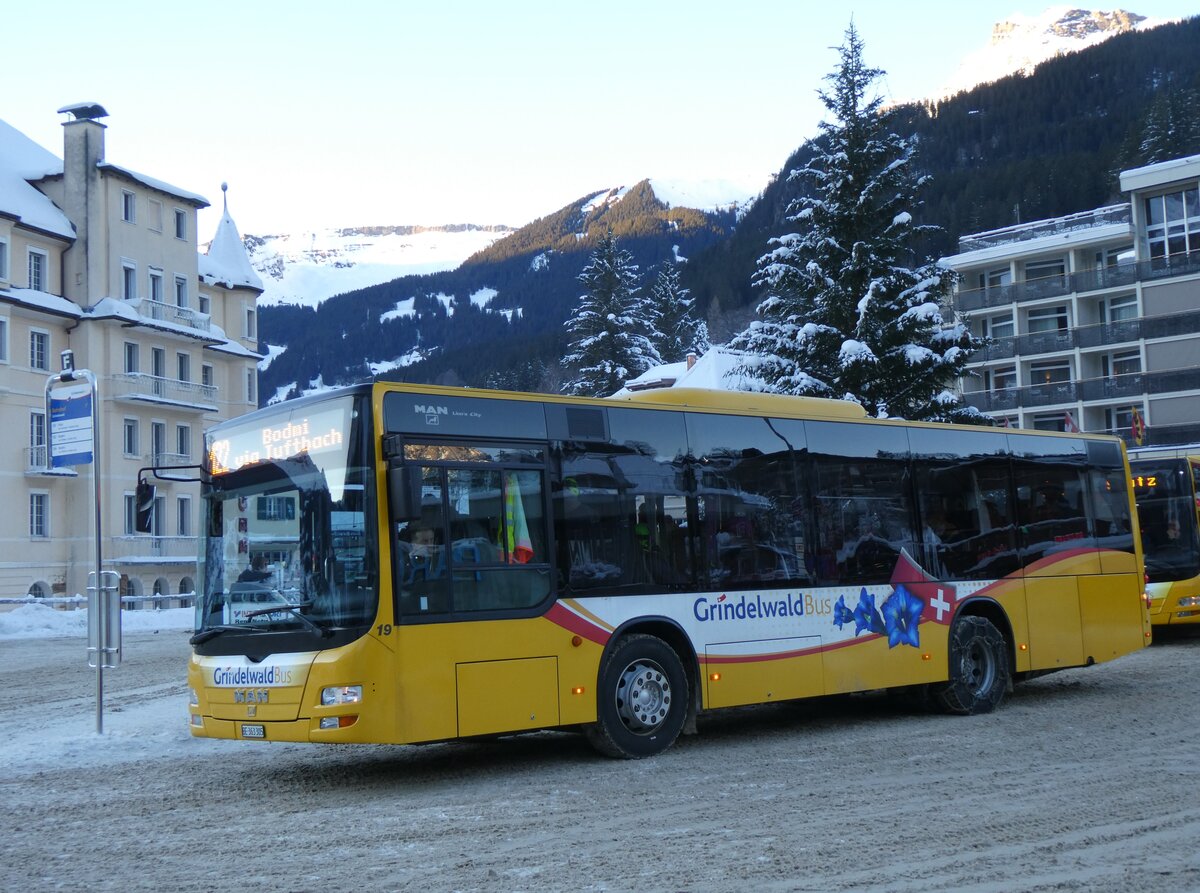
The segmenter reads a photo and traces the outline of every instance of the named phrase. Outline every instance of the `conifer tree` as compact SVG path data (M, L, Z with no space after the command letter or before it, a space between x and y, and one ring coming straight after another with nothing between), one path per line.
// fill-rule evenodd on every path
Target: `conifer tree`
M729 345L746 356L735 373L751 378L752 385L771 392L850 399L861 403L870 415L935 420L982 420L978 411L963 407L949 388L980 343L963 324L946 325L943 311L956 274L929 261L911 269L910 240L923 229L911 221L917 192L926 180L914 171L915 140L892 134L879 95L868 95L872 84L883 72L864 64L862 43L852 23L846 31L839 67L826 77L830 89L817 91L831 118L820 123L821 134L806 165L789 173L805 187L788 208L787 217L799 230L771 239L772 251L760 258L753 283L767 294L757 308L758 318Z
M608 396L623 387L625 383L661 361L646 333L650 325L648 307L638 293L637 269L630 254L618 246L610 228L578 277L585 289L573 314L564 324L571 339L562 363L569 375L563 386L563 393L588 396Z
M667 260L662 266L650 289L649 302L652 315L652 328L650 338L663 362L667 363L683 361L690 352L700 356L709 349L710 345L706 321L696 316L695 301L689 297L689 291L681 286L677 263Z

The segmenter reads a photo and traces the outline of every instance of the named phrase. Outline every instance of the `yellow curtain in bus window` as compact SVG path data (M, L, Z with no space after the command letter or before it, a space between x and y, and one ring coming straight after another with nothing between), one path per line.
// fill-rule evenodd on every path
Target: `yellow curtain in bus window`
M505 477L505 533L508 559L509 563L526 564L533 558L533 550L520 491L517 473L508 472Z

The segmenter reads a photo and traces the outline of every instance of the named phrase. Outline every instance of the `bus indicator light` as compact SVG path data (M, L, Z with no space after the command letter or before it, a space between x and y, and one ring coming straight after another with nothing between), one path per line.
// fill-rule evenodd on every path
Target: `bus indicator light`
M571 640L572 647L580 647L583 641L582 637L578 635L574 635Z
M1018 649L1023 652L1028 650L1028 647L1026 643L1021 643L1018 645Z
M585 693L585 688L582 686L577 686L572 688L572 695L581 695Z
M710 680L715 682L720 681L721 677L721 673L715 672L710 674Z

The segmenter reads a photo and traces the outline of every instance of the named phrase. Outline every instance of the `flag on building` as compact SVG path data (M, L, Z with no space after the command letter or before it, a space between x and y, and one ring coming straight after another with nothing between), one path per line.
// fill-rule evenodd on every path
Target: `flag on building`
M1074 419L1072 414L1069 410L1064 413L1064 431L1070 433L1080 433L1081 430Z
M1136 445L1140 446L1144 443L1146 431L1146 426L1137 407L1132 407L1132 414L1131 431L1133 439Z

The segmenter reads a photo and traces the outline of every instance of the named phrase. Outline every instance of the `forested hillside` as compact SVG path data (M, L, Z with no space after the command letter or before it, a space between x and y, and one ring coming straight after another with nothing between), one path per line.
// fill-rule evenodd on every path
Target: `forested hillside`
M805 143L781 167L781 173L738 221L732 211L714 214L664 205L644 181L622 196L586 196L500 240L450 272L404 278L325 301L319 308L264 307L259 328L265 343L287 346L262 375L261 400L272 399L281 388L303 390L310 382L347 383L375 374L406 380L553 390L559 385L557 361L566 343L563 324L582 292L576 277L609 227L648 285L664 260L678 255L687 258L682 277L719 341L734 335L751 315L756 296L750 284L755 265L771 237L792 229L784 214L797 186L783 174L801 164L813 148ZM1166 157L1200 153L1200 130L1195 112L1200 86L1200 18L1181 23L1114 37L1098 46L1042 64L1030 77L1016 76L976 88L937 105L910 105L894 109L894 132L919 135L918 165L930 175L918 221L942 228L919 245L919 253L933 258L954 252L959 235L1089 209L1120 200L1117 172Z

